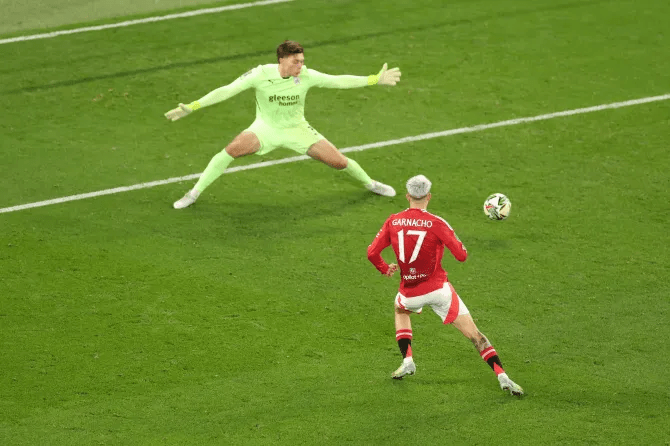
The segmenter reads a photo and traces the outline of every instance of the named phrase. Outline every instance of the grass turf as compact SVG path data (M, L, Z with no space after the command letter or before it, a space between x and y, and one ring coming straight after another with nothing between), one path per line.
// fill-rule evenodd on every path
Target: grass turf
M310 161L224 175L189 209L177 212L169 206L193 184L188 182L1 215L0 258L0 440L6 444L314 444L486 443L667 444L668 362L661 352L668 333L668 166L669 103L655 103L394 146L351 154L371 175L402 190L405 179L420 172L434 181L432 210L448 219L472 255L464 265L446 258L445 267L478 324L497 349L508 372L529 394L520 400L501 394L494 376L467 341L429 312L413 318L417 375L397 383L388 378L400 361L393 335L392 302L397 282L379 276L365 258L365 249L388 214L405 208L404 198L373 197L343 175ZM403 79L395 89L313 90L307 101L307 119L339 147L667 93L668 59L659 57L668 40L663 21L669 5L646 0L631 13L626 2L463 2L391 1L385 13L374 2L298 2L236 12L0 46L0 57L9 62L0 69L0 106L7 112L0 123L3 207L200 172L214 153L253 119L254 105L249 92L174 124L161 116L178 101L192 100L258 64L272 62L274 46L288 36L306 44L308 66L330 73L372 74L384 62L402 67ZM484 197L499 190L513 201L512 217L503 223L487 221L480 210ZM293 155L279 150L265 160ZM234 165L260 161L252 156Z

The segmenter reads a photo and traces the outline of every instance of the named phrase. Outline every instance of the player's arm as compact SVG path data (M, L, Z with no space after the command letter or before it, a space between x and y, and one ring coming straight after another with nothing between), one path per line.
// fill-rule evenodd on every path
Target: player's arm
M260 69L257 67L244 74L231 83L214 90L197 100L187 104L180 103L178 107L165 113L166 118L172 121L175 121L201 108L209 106L226 100L254 86L254 79Z
M378 74L367 76L339 75L330 75L309 69L310 76L314 79L314 85L318 87L329 88L347 89L352 88L358 88L373 85L380 85L395 86L400 79L401 73L399 68L387 69L387 64L384 64L381 70Z
M382 251L391 244L390 235L385 222L373 241L369 246L367 252L368 260L383 274L389 276L393 274L397 269L397 264L387 264L381 255Z
M464 262L467 258L468 253L465 247L454 231L449 224L445 222L439 226L438 235L441 240L449 250L456 259L461 262Z

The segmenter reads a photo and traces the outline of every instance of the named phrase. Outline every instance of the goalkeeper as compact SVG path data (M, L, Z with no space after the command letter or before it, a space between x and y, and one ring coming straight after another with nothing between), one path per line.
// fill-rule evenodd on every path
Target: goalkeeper
M329 75L307 68L304 64L304 50L298 42L285 41L277 47L278 64L260 65L244 74L228 85L219 88L189 104L182 104L164 114L168 120L175 121L201 108L216 104L250 88L254 88L256 95L256 119L249 127L238 135L219 153L214 156L193 188L182 198L174 203L174 208L181 209L191 205L210 184L219 177L235 158L251 154L264 155L279 147L288 148L322 162L333 168L346 172L372 192L380 195L392 197L396 194L392 187L371 179L357 162L344 156L335 146L309 124L304 117L305 96L310 87L337 88L343 89L377 85L395 86L401 74L398 68L388 69L386 63L378 74L369 76Z

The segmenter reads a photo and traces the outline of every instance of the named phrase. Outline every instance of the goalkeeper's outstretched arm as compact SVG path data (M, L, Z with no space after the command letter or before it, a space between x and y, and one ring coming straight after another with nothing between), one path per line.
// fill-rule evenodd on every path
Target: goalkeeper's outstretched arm
M200 108L205 107L224 101L249 88L253 85L248 81L251 76L244 75L227 85L214 90L199 99L188 104L180 103L178 107L171 110L165 113L165 117L171 121L175 121L187 115Z
M311 70L313 75L317 76L317 86L327 88L337 88L341 89L356 88L367 86L376 85L395 86L400 79L401 73L399 68L388 69L386 62L378 74L367 76L360 76L342 75L338 76L330 75Z

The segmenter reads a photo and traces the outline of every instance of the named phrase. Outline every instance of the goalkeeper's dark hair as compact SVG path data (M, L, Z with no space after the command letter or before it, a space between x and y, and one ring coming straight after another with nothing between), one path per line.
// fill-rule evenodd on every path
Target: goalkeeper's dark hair
M300 54L304 53L304 49L298 42L286 40L278 46L276 51L278 60L284 57L286 57L292 54Z

